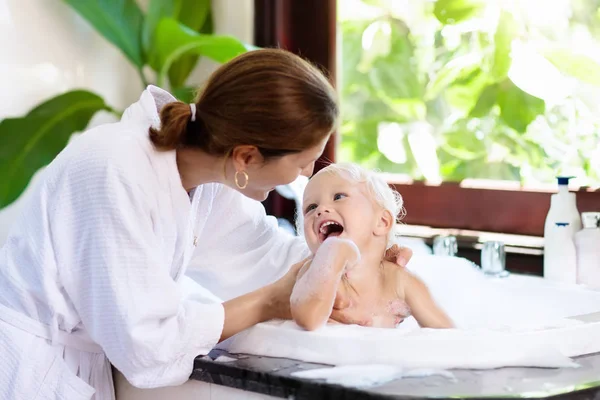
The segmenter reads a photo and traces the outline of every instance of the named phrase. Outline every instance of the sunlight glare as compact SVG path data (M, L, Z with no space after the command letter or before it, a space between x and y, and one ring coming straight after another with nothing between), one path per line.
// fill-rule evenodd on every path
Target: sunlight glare
M378 124L378 134L377 143L378 149L387 159L396 164L404 164L407 160L407 154L403 142L405 135L405 133L399 123L382 122Z

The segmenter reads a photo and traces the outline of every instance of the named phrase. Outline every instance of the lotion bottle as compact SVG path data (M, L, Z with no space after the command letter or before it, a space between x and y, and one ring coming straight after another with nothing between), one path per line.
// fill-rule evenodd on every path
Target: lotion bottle
M576 195L568 191L568 182L571 177L558 177L558 193L552 195L550 208L545 221L544 236L544 278L556 282L576 284L577 280L577 260L575 242L575 234L583 228L576 204Z

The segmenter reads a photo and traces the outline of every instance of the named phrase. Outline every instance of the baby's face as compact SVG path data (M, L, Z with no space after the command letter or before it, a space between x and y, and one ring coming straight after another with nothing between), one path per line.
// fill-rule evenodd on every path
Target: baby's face
M304 229L305 239L310 249L314 254L323 241L328 237L337 236L353 240L361 250L373 235L381 210L368 195L365 183L352 183L343 177L328 173L319 173L311 179L305 189L303 201Z

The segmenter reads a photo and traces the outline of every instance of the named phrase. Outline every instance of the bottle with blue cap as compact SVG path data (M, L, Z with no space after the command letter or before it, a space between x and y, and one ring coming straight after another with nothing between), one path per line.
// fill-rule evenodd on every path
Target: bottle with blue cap
M552 195L549 211L546 218L544 232L544 278L556 282L576 284L577 280L577 259L575 241L575 234L582 229L580 214L576 205L576 195L568 190L569 177L558 177L558 193Z

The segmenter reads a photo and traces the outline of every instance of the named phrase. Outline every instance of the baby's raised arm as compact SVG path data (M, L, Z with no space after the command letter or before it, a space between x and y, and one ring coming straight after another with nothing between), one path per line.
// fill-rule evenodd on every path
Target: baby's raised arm
M432 297L426 285L417 277L408 271L403 270L400 275L401 283L404 293L406 302L410 308L414 317L422 328L453 328L454 324L448 316L437 304Z
M324 325L327 321L331 314L339 283L346 267L356 264L360 257L358 248L352 241L333 237L324 241L317 251L312 261L304 265L300 271L290 299L291 313L293 318L298 325L308 330L314 330Z

